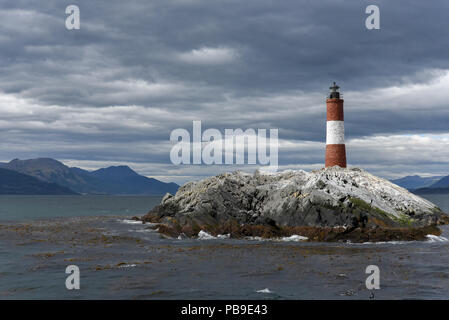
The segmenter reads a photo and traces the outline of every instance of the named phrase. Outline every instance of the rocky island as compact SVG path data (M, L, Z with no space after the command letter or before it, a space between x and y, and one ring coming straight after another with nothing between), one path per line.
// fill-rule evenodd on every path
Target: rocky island
M299 236L310 241L350 241L354 242L408 240L424 240L428 234L441 235L438 225L449 223L449 217L432 203L388 181L357 168L342 168L335 166L309 172L303 171L287 171L276 173L264 173L257 170L253 175L238 171L204 179L200 181L188 183L181 187L175 195L166 194L159 205L140 219L144 222L153 222L151 228L157 228L160 233L173 237L196 237L201 233L207 232L212 235L226 235L232 238L254 237L273 238Z

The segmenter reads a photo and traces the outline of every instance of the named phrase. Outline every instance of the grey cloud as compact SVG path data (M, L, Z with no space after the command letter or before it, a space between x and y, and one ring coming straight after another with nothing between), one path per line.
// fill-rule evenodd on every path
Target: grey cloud
M152 0L126 1L50 0L35 2L24 0L4 0L0 6L0 99L0 132L2 136L0 159L20 157L50 156L71 161L94 161L98 164L118 160L134 164L148 174L161 169L160 176L196 176L200 170L208 174L215 169L185 167L179 172L169 166L168 156L170 131L176 128L191 128L192 120L202 120L205 128L278 128L281 139L302 143L317 143L299 150L281 150L280 162L283 167L299 165L310 168L322 163L322 143L325 138L325 96L330 81L339 81L345 97L347 139L368 141L374 137L404 134L446 133L449 117L447 85L449 34L447 27L448 1L433 1L431 5L421 1L374 1L381 8L381 30L369 31L364 28L365 9L372 1L322 1L272 0L182 1ZM79 4L81 12L81 31L65 30L65 7L70 4ZM413 163L435 172L448 163L434 164L427 158L413 158ZM354 162L369 167L369 158L358 157L357 148L348 152ZM383 174L407 171L395 163L389 172L379 167L372 169ZM379 144L373 152L384 152ZM156 169L144 169L144 162Z

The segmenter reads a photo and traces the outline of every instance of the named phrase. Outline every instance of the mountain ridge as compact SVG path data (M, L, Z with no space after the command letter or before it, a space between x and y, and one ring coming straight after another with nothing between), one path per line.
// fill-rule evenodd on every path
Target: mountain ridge
M442 178L445 176L440 176L422 177L418 175L414 175L412 176L406 176L401 178L390 180L392 182L400 186L409 190L414 190L422 188L426 188L437 182Z
M430 186L430 188L449 188L449 176L445 176Z
M167 193L175 193L179 187L176 183L167 183L140 175L129 167L125 165L108 167L90 171L75 167L69 167L57 160L50 158L37 158L24 160L14 159L7 163L0 163L0 168L7 169L36 178L44 182L57 184L63 187L68 188L76 193L89 194L146 195L161 195Z
M68 188L59 185L54 183L48 183L31 176L17 172L17 171L0 168L0 194L7 195L5 194L14 195L77 195L77 193Z

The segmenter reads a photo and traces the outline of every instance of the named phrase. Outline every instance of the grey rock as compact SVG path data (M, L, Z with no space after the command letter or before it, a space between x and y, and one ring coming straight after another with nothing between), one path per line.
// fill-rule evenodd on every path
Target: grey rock
M276 173L264 173L257 170L253 175L239 171L226 173L199 181L188 183L181 187L175 195L166 195L159 206L155 207L146 217L162 221L166 218L171 218L182 224L195 222L199 224L212 225L232 220L240 224L256 224L284 226L347 227L376 227L376 225L396 227L411 226L424 226L436 224L443 213L432 203L384 179L375 176L361 169L333 167L309 172L301 171L287 171Z

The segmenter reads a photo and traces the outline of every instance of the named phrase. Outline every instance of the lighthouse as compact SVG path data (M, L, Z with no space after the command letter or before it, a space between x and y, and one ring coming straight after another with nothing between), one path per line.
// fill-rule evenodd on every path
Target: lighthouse
M340 98L339 86L334 82L330 88L331 90L329 95L326 100L327 108L326 137L326 144L325 167L339 166L346 169L346 154L344 138L344 117L343 104L344 100Z

